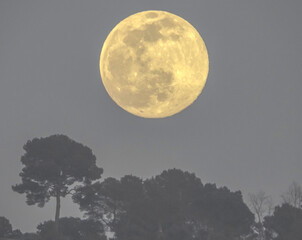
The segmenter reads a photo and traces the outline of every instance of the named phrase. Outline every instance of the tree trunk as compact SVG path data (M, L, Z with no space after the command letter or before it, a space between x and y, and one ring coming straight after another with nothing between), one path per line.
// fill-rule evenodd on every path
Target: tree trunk
M164 240L164 236L162 226L160 222L158 225L158 237L157 235L158 240Z
M57 188L56 193L56 205L55 220L55 234L59 240L59 227L60 211L60 206L61 208L60 199L60 190L61 189Z
M260 240L266 240L265 231L264 226L262 222L263 221L258 222L260 223Z

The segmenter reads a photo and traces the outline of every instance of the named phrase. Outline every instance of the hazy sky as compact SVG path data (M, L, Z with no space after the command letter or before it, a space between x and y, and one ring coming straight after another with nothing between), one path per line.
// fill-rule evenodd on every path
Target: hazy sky
M22 167L20 161L23 146L29 139L62 133L90 147L98 158L97 163L104 168L105 175L119 177L126 174L132 174L145 178L159 173L163 170L175 167L195 172L204 182L213 182L220 186L226 185L232 190L242 190L243 194L264 190L278 201L280 193L294 180L302 184L302 44L302 0L160 0L54 0L50 1L42 0L0 0L0 216L8 216L14 227L26 231L33 231L38 223L54 217L54 202L48 203L44 209L26 205L24 196L12 191L10 186L20 182L19 173ZM130 15L143 10L165 10L180 16L190 22L201 34L208 48L210 63L209 77L203 92L192 106L178 114L166 119L145 119L133 116L120 108L109 98L101 82L99 71L99 57L102 45L110 30L120 21ZM64 201L62 211L64 215L78 216L77 206L68 201Z

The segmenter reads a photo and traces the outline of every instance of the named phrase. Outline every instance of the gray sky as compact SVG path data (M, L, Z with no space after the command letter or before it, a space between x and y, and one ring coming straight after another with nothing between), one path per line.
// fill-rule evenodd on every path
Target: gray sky
M204 182L214 182L219 186L226 185L232 190L241 190L245 194L262 190L274 196L277 202L280 195L294 179L302 184L302 93L302 28L302 1L298 0L206 0L151 0L81 0L31 0L25 1L0 0L0 215L8 217L14 226L24 231L32 231L38 223L54 217L54 202L48 203L44 209L26 205L24 196L11 191L11 185L18 183L21 167L20 158L23 153L22 147L29 139L62 133L90 147L97 157L99 166L103 167L107 176L119 177L126 174L132 174L145 178L159 173L165 169L175 167L195 172ZM101 82L99 71L99 56L103 42L110 31L118 22L130 15L143 10L163 10L179 15L191 23L201 34L207 46L210 62L210 71L206 86L196 102L181 113L165 119L145 119L133 116L120 108L109 98ZM77 206L66 200L63 205L63 215L79 216Z

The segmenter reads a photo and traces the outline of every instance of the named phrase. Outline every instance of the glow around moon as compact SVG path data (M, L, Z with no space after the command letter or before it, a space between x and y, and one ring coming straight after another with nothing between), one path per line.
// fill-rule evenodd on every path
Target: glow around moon
M130 16L119 23L110 33L104 43L100 58L100 70L103 83L110 97L123 109L137 116L148 118L161 118L173 115L181 111L194 102L201 92L205 84L207 78L209 67L208 53L205 44L203 40L197 31L192 25L182 18L173 14L163 11L143 11Z

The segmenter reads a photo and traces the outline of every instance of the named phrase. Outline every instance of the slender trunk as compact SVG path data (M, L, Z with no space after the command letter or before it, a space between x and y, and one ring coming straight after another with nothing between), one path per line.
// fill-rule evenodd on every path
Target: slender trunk
M57 188L56 193L56 205L55 220L55 233L58 238L59 238L59 227L60 211L60 206L61 208L60 201L60 190L61 189Z
M258 222L260 223L260 239L262 240L266 240L265 231L264 226L262 222L263 221Z
M160 222L158 225L158 240L164 240L164 236L162 226Z

